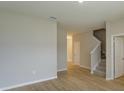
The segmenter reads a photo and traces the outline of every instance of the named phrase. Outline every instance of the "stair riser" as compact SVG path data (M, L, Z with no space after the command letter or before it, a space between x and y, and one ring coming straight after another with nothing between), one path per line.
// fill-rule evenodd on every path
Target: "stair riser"
M98 71L94 71L94 75L99 75L97 76L105 77L105 73Z
M102 61L99 65L99 66L106 67L106 63L102 63Z
M106 68L101 67L98 67L95 69L103 72L106 72Z

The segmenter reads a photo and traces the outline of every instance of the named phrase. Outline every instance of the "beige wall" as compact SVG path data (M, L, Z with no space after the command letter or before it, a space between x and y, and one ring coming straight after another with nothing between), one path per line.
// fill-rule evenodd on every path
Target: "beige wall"
M123 33L124 35L124 19L122 19L118 20L109 22L106 23L106 44L107 42L106 49L106 58L107 56L106 62L107 66L106 67L107 71L106 72L106 79L108 79L108 80L113 78L113 69L114 65L113 67L112 56L112 45L111 47L112 43L112 35L117 35Z
M80 63L81 67L87 68L90 69L90 61L91 63L90 57L90 53L94 47L95 47L97 43L93 38L93 32L91 31L86 31L88 32L84 32L74 35L74 38L72 39L79 41L80 41Z
M73 60L74 64L79 65L80 65L80 36L82 34L78 33L74 33L76 34L73 34L73 52L72 50L73 54ZM75 47L76 42L77 43L79 43L79 46L78 46ZM78 49L76 49L77 47L78 47ZM78 50L79 49L79 52ZM78 56L79 56L79 57L78 58Z

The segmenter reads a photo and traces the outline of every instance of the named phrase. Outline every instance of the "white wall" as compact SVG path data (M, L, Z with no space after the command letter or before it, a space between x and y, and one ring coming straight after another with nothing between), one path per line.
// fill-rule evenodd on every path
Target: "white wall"
M112 43L112 35L117 35L123 33L124 35L124 19L119 19L119 20L108 22L106 24L106 44L107 42L106 49L106 58L107 56L106 61L107 66L106 69L106 79L110 80L111 78L112 80L114 75L113 74L113 67L112 56L112 52L111 54L112 50L112 45L111 47Z
M90 53L94 47L95 47L97 43L93 38L93 32L91 31L85 31L87 32L83 32L76 35L74 35L74 40L76 40L80 42L80 63L81 67L83 67L89 69L90 69L91 65L91 58Z
M42 80L54 77L56 77L57 73L57 29L56 22L45 20L39 19L41 18L36 18L28 16L25 16L14 13L10 13L2 12L1 10L0 15L0 90L1 88L12 87L10 86L26 83L33 82L38 80Z
M57 70L60 71L68 69L67 68L67 33L64 29L63 26L58 23L57 26Z

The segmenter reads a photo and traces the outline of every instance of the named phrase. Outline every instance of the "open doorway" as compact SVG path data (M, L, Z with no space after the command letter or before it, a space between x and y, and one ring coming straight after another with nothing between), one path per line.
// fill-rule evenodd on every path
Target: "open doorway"
M80 42L81 41L77 40L77 38L75 34L76 33L74 33L70 32L72 33L67 33L67 62L68 68L72 67L74 65L80 65Z
M113 39L113 54L114 68L114 78L118 78L122 76L124 76L124 35L119 35L121 36L114 36Z
M72 59L73 55L73 40L72 35L69 35L68 33L67 38L67 62L72 62L73 61L73 57Z

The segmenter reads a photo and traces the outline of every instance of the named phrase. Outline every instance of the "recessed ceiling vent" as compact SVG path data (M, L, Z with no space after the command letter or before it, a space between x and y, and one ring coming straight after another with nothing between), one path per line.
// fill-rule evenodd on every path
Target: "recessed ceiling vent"
M48 18L50 19L48 20L52 21L56 21L57 19L57 18L52 16Z

